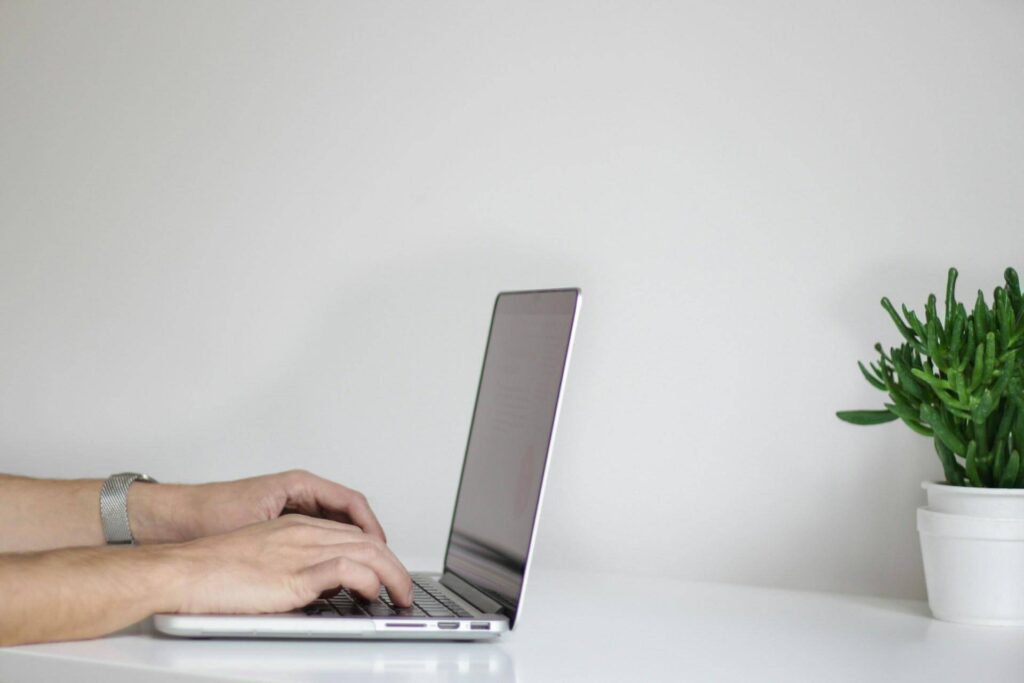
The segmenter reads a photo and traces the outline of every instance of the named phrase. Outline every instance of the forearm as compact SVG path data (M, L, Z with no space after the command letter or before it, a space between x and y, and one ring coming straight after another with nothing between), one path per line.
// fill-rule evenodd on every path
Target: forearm
M99 515L99 494L102 480L78 480L56 481L0 475L0 552L21 552L73 546L102 545L104 541Z
M184 573L176 560L176 546L153 546L146 548L76 548L35 553L0 555L0 645L89 638L116 631L155 613L177 609Z
M99 546L105 543L99 509L99 493L104 481L97 479L67 480L48 480L0 475L0 552L28 552L70 547ZM137 483L129 489L128 502L129 524L138 543L159 543L188 540L173 520L182 517L181 508L188 508L187 492L190 487L174 485Z

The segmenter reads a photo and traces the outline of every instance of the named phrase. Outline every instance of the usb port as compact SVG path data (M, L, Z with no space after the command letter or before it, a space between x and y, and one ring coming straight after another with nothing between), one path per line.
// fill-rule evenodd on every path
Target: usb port
M471 623L471 630L490 630L491 626L490 623L484 622L475 622Z
M439 622L437 626L441 629L450 630L459 629L459 622Z

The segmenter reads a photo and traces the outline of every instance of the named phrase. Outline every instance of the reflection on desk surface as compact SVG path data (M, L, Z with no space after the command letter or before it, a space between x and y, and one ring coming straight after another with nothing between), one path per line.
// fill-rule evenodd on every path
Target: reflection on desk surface
M480 680L512 683L516 680L513 661L498 645L491 643L364 641L227 640L217 639L188 641L190 647L181 647L181 639L173 639L177 646L162 648L158 645L149 652L151 665L208 675L258 677L262 674L278 678L289 672L301 673L301 679L332 680L358 674L372 675L374 681L408 681L412 676L418 681L457 681ZM155 637L161 643L165 638Z
M116 683L148 682L177 683L191 678L284 683L343 683L347 681L526 681L533 683L584 681L591 683L710 681L737 682L780 680L839 683L898 679L909 681L1020 681L1024 665L1024 630L951 624L931 620L925 602L704 583L689 583L654 577L645 579L645 589L656 599L636 601L630 611L611 609L602 597L621 590L633 577L543 570L535 575L533 603L520 627L495 643L334 641L194 640L160 637L146 621L112 636L96 640L0 648L0 679L7 681L70 681Z

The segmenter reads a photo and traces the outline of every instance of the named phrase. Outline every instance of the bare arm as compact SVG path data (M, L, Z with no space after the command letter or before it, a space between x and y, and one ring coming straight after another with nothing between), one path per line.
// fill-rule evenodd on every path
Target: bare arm
M349 524L297 515L288 515L227 533L185 543L132 547L73 548L43 552L0 555L0 646L36 642L96 637L127 626L156 612L215 613L252 613L285 611L305 605L325 591L344 586L372 600L383 584L395 602L401 606L411 605L411 582L406 571L382 541Z
M236 481L194 485L136 483L129 489L128 500L129 523L135 538L141 544L180 542L223 533L257 522L271 520L290 511L356 525L369 535L386 541L383 530L363 494L300 469ZM61 548L103 545L104 539L99 512L99 494L103 481L98 479L62 480L33 479L0 474L0 552L26 552Z
M28 552L62 548L105 545L99 510L99 498L103 479L53 480L0 475L0 552ZM191 486L138 483L130 488L128 501L129 523L139 543L155 543L188 540L203 534L191 535L178 528L189 503L187 493L196 487Z
M22 552L64 547L102 545L104 541L99 515L99 493L102 482L98 480L77 480L57 481L0 475L0 552Z
M160 545L148 549L108 548L78 548L33 553L0 555L0 646L94 637L120 629L147 616L173 607L173 570L161 557Z

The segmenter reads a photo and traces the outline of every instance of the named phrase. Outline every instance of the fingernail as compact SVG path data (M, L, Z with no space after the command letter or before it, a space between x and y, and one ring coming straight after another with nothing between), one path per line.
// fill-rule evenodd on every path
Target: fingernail
M410 589L407 595L407 601L411 607L412 603L413 605L413 591L410 587Z

